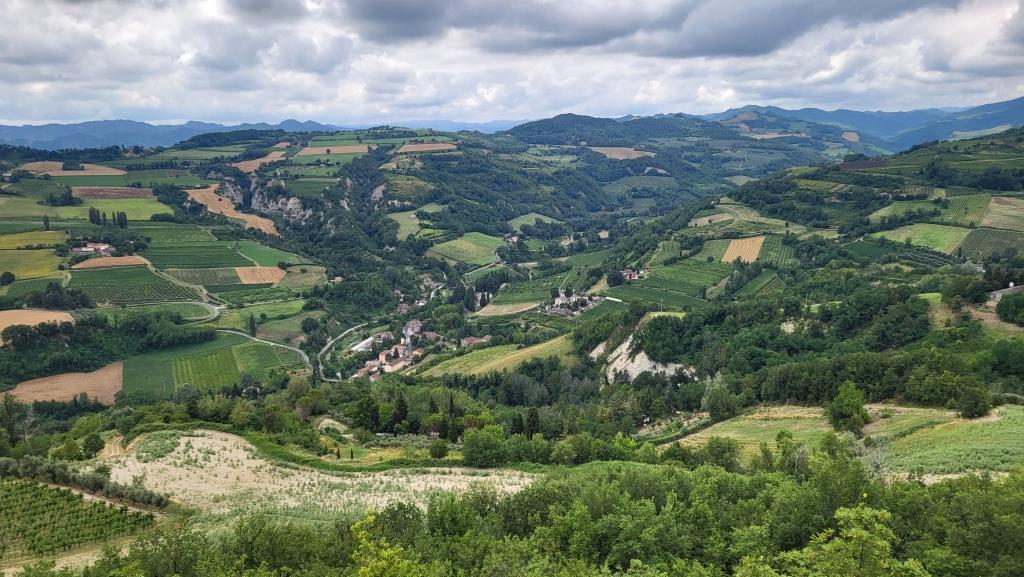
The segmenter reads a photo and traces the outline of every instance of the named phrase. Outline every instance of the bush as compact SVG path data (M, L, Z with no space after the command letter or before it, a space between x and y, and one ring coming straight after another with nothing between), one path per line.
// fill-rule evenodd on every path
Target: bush
M869 417L864 407L864 395L852 381L846 381L840 385L836 395L828 407L830 422L836 430L847 430L859 434L862 428L868 421Z
M963 390L958 403L959 411L962 417L966 419L981 417L987 415L991 407L991 395L984 387L968 387Z
M435 459L444 459L448 454L448 445L446 439L438 438L431 442L429 449L430 456Z
M505 444L504 434L500 426L494 425L488 425L482 429L466 431L463 443L463 458L466 465L476 467L494 467L505 463L507 458L507 452Z
M996 312L1001 320L1019 325L1024 327L1024 292L1003 296L999 301L996 308Z

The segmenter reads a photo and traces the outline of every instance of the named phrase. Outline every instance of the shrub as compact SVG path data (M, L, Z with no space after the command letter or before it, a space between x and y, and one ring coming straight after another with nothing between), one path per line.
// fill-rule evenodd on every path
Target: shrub
M987 415L991 407L991 395L984 387L969 387L964 389L960 397L958 404L959 411L962 417L967 419L981 417Z
M448 454L448 445L446 439L439 438L432 441L429 448L429 453L432 458L437 459L444 459Z

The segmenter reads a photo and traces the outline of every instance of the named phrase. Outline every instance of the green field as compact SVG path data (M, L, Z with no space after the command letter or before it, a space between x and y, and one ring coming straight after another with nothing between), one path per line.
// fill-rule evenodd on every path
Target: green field
M399 224L399 229L396 236L400 239L405 239L420 232L422 228L422 224L416 216L416 212L421 210L430 213L438 212L443 209L443 205L435 203L429 203L415 210L390 213L386 216Z
M51 248L64 243L67 239L66 233L62 231L34 231L11 234L0 235L0 250L4 250L24 248L33 248L44 247Z
M912 245L923 246L950 255L971 231L965 228L934 224L922 224L918 223L905 226L895 229L872 234L871 236L887 238L897 242L904 242L909 238Z
M776 436L783 431L791 433L795 441L815 447L824 434L831 430L823 409L808 407L781 406L779 407L761 407L744 414L716 424L682 439L682 445L693 447L702 446L710 437L721 437L733 439L738 443L742 455L748 458L760 452L760 443L765 442L774 448Z
M601 265L612 253L613 249L606 249L596 251L577 253L559 260L561 260L572 267L592 267Z
M326 282L325 267L314 265L293 265L288 267L285 276L275 285L280 288L288 288L298 290L306 290L318 285L322 285Z
M70 206L51 206L38 203L35 199L20 197L0 197L0 214L6 217L41 217L45 215L51 218L88 220L89 208L95 208L109 216L117 212L126 212L129 220L138 221L148 221L154 214L170 214L172 210L154 198L104 199L90 199L78 205Z
M223 291L216 294L217 298L230 304L239 305L243 305L260 302L282 300L291 298L296 294L291 289L283 288L253 288L251 289Z
M710 258L714 262L720 262L729 246L731 240L727 239L717 239L715 240L706 240L703 245L701 250L692 257L694 260L706 262Z
M634 190L670 191L678 188L678 183L674 178L666 176L629 176L614 181L601 187L607 192L617 195L625 194Z
M560 220L537 213L531 212L508 221L509 225L515 230L520 231L524 224L533 225L538 220L548 223L560 223Z
M126 304L156 302L196 300L199 296L190 289L173 283L155 274L146 267L134 266L104 269L73 271L69 287L81 289L91 296L97 303Z
M297 196L303 197L316 198L320 197L324 189L336 183L338 179L309 179L289 180L285 181L285 188L291 193Z
M191 225L152 225L138 223L130 227L144 238L148 238L152 242L162 244L176 242L193 242L216 241L215 237L206 229Z
M793 245L787 245L783 244L783 238L776 235L766 235L760 251L758 255L757 261L766 263L776 267L781 267L792 263L795 255L795 251Z
M276 320L269 320L258 325L257 337L278 343L295 344L303 340L305 335L301 327L302 321L308 318L322 318L326 315L326 311L305 311L290 317Z
M25 279L41 277L50 277L59 276L58 265L62 262L62 258L55 256L52 250L45 249L43 250L0 250L0 272L8 271L13 273L17 279Z
M439 256L446 259L480 266L497 261L496 249L505 243L501 238L489 236L476 232L469 232L456 239L433 246L430 251Z
M330 165L336 170L341 166L349 163L364 154L358 153L347 153L345 154L324 154L310 155L294 156L289 159L289 163L297 165L309 165L326 164Z
M572 343L568 336L562 336L533 346L517 349L517 345L502 345L476 350L464 355L447 360L425 371L423 376L440 376L447 373L462 374L483 374L493 371L499 371L513 369L524 362L536 358L544 358L555 356L565 360L571 358Z
M1024 232L1018 231L980 228L971 230L956 249L957 254L965 258L976 260L982 260L992 254L1001 254L1010 250L1017 255L1024 253Z
M64 551L87 544L103 542L149 528L155 519L151 513L132 511L103 501L84 498L81 493L29 481L0 480L0 511L2 515L0 526L0 561L26 557L35 557Z
M1024 198L1014 197L996 196L992 198L981 224L986 227L1024 231Z
M698 308L707 305L707 301L677 291L626 284L624 284L602 291L601 295L619 299L627 303L638 302L652 303L656 305L676 310L685 310L689 308Z
M259 242L251 240L242 240L238 242L237 252L261 266L276 266L281 262L289 264L302 264L308 262L308 260L300 256L260 244ZM250 265L248 262L246 266Z
M582 281L583 269L573 269L566 272L544 277L508 283L495 297L492 302L496 305L541 302L551 299L551 292L552 288L565 289L570 287L575 290L579 288Z
M49 284L53 282L62 283L63 279L56 277L44 278L36 278L16 281L10 285L0 288L0 294L4 294L13 297L21 297L33 292L43 292Z
M689 259L670 266L655 267L651 269L646 277L635 281L630 281L630 286L654 289L661 291L679 292L692 297L699 297L704 289L708 288L718 283L733 271L733 265L725 263L712 263Z
M207 242L153 243L141 254L146 258L156 267L162 269L204 269L243 266L252 266L252 261L240 255L241 249L235 250L233 241L211 241Z
M185 383L207 390L237 384L242 372L247 372L264 379L272 370L298 368L302 366L301 360L296 353L290 350L252 341L239 335L221 333L211 342L148 353L124 360L123 387L127 394L148 393L167 399L177 387Z
M183 282L196 285L215 285L238 284L241 282L239 277L234 268L203 268L201 269L167 269L163 271L165 274Z
M734 294L735 297L745 298L764 293L777 292L785 288L785 285L776 273L767 271L762 273L750 281Z
M129 314L162 312L178 314L186 321L192 321L206 318L212 315L210 307L198 302L176 302L111 308L89 309L76 313L76 317L79 314L101 314L112 320L123 318Z
M231 308L222 310L218 318L206 324L217 328L238 330L244 332L248 330L248 321L250 314L259 322L264 320L264 314L267 320L283 319L301 313L304 302L301 298L293 300L255 305L239 308Z
M156 184L175 184L181 186L191 186L207 184L214 182L195 175L184 169L153 169L155 170L132 171L124 175L98 176L65 176L53 177L53 179L67 186L97 186L101 187L122 186L128 186L134 183L138 183L145 187L152 186Z

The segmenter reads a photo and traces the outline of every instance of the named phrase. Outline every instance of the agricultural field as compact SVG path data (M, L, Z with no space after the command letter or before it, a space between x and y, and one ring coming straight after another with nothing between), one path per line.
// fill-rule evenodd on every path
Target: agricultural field
M59 311L28 309L11 309L0 311L0 333L10 326L21 325L34 326L38 324L45 323L73 322L73 317L68 313L63 311Z
M285 188L291 193L300 197L315 198L319 198L325 189L337 183L337 179L327 178L306 178L295 180L288 180L284 181Z
M52 277L59 276L58 266L63 259L55 255L52 250L47 249L43 250L0 250L0 272L8 271L14 274L17 279L27 279L43 277Z
M666 176L628 176L614 181L607 184L602 187L605 191L614 195L623 195L636 190L671 191L678 188L678 183L674 178Z
M355 159L363 155L358 153L333 153L331 154L320 154L298 155L290 158L289 163L296 165L326 165L331 167L335 172L342 166L351 162ZM293 168L289 167L289 172L294 172Z
M111 308L91 309L85 311L75 312L76 316L80 314L101 314L114 322L134 313L167 313L180 315L184 321L194 321L208 318L215 313L210 306L200 302L172 302L164 303Z
M991 202L991 197L987 195L966 195L949 197L945 200L949 205L942 209L942 215L938 220L944 223L966 227L976 226L981 223Z
M707 301L678 291L631 284L623 284L608 289L600 293L604 296L618 299L628 303L637 302L645 302L675 310L685 310L707 306Z
M299 314L305 302L301 299L295 299L286 301L254 305L238 308L230 308L222 310L218 318L204 325L222 329L231 329L248 332L249 315L253 316L259 322L269 320L284 319Z
M65 243L67 239L66 233L62 231L34 231L11 234L0 235L0 250L6 250L26 248L51 248Z
M591 267L600 266L613 253L612 249L604 249L604 250L576 253L560 260L573 267Z
M246 285L225 285L232 287L230 290L215 293L217 298L229 304L236 305L245 305L269 301L283 300L292 298L296 295L291 289L283 288L260 288L238 289L233 287L244 286ZM209 290L214 287L206 287Z
M389 193L396 196L409 197L413 197L419 194L427 192L435 188L433 185L414 176L406 175L393 174L388 176L387 188Z
M737 259L745 263L751 263L757 260L761 250L762 245L765 239L764 236L736 239L732 240L723 255L722 262L732 263Z
M326 315L325 311L316 310L301 312L293 316L281 319L267 321L258 325L256 337L266 340L296 346L305 340L306 336L301 327L303 321L308 318L323 319Z
M242 240L238 241L237 250L238 253L260 266L269 267L277 266L281 262L288 264L303 264L308 262L308 260L300 256L261 244L259 242L251 240Z
M248 372L264 379L271 370L289 370L304 367L302 361L296 352L287 349L253 341L239 335L219 333L214 341L190 346L152 352L124 360L123 387L127 394L145 393L168 399L177 386L188 383L201 388L212 389L237 384L242 372Z
M325 267L314 265L292 265L285 271L285 275L275 286L279 288L287 288L297 290L307 290L315 286L324 284L326 282Z
M214 241L217 239L207 229L192 225L176 225L162 224L152 225L139 223L132 225L132 229L151 242L162 244L176 242L195 242Z
M741 455L747 458L754 457L760 450L760 443L765 442L773 447L778 433L785 431L791 433L796 442L814 446L825 433L832 430L825 416L824 410L818 407L775 406L757 408L747 413L713 425L694 434L686 436L681 442L686 447L701 447L710 437L722 437L735 440L739 444Z
M986 227L1024 231L1024 198L996 196L992 198L985 215L980 224Z
M921 246L947 254L951 254L969 233L970 229L936 224L925 224L917 223L891 230L875 233L870 236L886 238L898 242L907 242L907 238L912 245Z
M189 269L174 269L170 268L163 271L165 274L185 283L196 285L211 285L240 284L241 282L235 268L211 268Z
M91 257L72 266L72 270L107 268L130 266L147 266L151 264L147 259L137 255L131 255L129 256L107 257L100 256L96 257Z
M134 511L100 500L86 499L78 492L28 481L0 480L0 509L3 513L3 537L0 541L0 562L25 557L34 557L61 552L90 543L97 543L136 533L153 525L154 517L151 513Z
M402 145L397 151L399 154L414 153L446 152L455 150L457 148L455 144L448 142L420 143L414 143L410 142Z
M508 221L509 225L516 231L521 231L523 224L534 225L537 220L547 223L562 223L560 220L537 213L531 212Z
M501 345L477 350L461 356L450 359L430 368L422 374L426 376L440 376L446 373L479 375L494 371L510 370L527 361L537 358L544 358L555 356L565 361L571 358L572 343L568 336L561 336L554 339L535 345L519 349L514 345Z
M711 263L692 260L685 260L670 266L652 268L646 277L635 281L630 281L630 286L655 289L663 291L677 292L692 297L700 297L703 290L716 284L731 273L733 269L731 265L723 263Z
M746 298L765 293L782 291L786 286L776 273L767 271L762 273L753 279L736 292L734 296L741 298Z
M582 269L573 269L562 273L539 278L508 283L495 297L491 302L495 305L503 305L533 303L540 303L551 299L551 289L561 289L572 288L576 290L580 289L584 280Z
M794 246L783 244L783 237L775 235L767 235L764 238L759 255L757 260L776 267L781 267L790 264L793 260L795 256Z
M19 382L11 392L20 402L27 403L37 401L52 401L69 402L84 392L88 397L110 407L116 402L116 395L122 388L123 367L121 362L114 362L93 372L77 372L63 373Z
M252 265L252 261L242 256L234 241L210 241L202 242L153 243L142 254L156 267L162 269L212 269L216 268L248 266Z
M495 252L498 247L503 246L504 242L501 238L489 236L476 232L469 232L456 239L433 246L430 251L444 259L481 266L498 260Z
M980 260L992 254L1000 254L1006 251L1013 251L1017 254L1024 254L1024 232L1020 231L979 228L970 231L956 249L956 254L966 259Z
M36 217L40 218L45 215L53 219L74 219L87 220L90 208L94 208L109 215L119 212L125 212L131 221L149 221L154 214L170 214L172 210L154 198L102 199L95 199L86 201L79 205L69 206L51 206L38 203L35 199L23 197L0 197L0 212L6 217Z
M588 147L593 151L615 160L623 160L634 159L644 157L654 157L656 153L648 151L638 150L632 147L595 147Z
M721 262L732 240L724 239L705 240L700 251L692 256L693 260L704 261L708 261L709 258L716 262Z
M386 216L399 224L399 230L396 236L400 239L404 239L410 236L419 234L424 227L416 215L416 212L421 211L432 213L438 212L444 208L444 206L436 203L429 203L414 210L390 213Z
M197 300L198 295L189 288L175 284L157 275L145 267L122 267L110 269L83 270L73 272L68 287L82 289L98 303L107 303L115 305L123 305L157 302Z
M0 288L0 294L5 294L12 297L21 297L33 292L43 292L50 283L55 282L59 284L63 283L63 278L50 277L52 278L38 278L22 280L18 280L6 287Z

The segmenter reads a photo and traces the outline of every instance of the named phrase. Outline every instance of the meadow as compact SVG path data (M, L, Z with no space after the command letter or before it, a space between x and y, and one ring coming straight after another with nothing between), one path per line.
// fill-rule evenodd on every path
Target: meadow
M301 256L270 247L253 240L239 240L237 247L237 252L243 256L261 266L276 266L282 262L288 264L303 264L310 261Z
M895 229L872 234L871 236L886 238L898 242L906 242L908 238L911 244L921 246L947 254L951 254L969 233L969 229L944 225L916 223Z
M467 354L450 359L432 367L424 372L424 376L438 376L449 373L479 375L494 371L498 372L513 369L524 362L537 358L558 357L564 361L571 359L572 343L568 336L563 336L535 345L519 349L516 345L500 345L473 351Z
M286 301L254 305L238 308L223 309L218 318L205 324L216 328L237 330L247 332L249 325L249 317L253 316L259 323L268 320L284 319L299 314L305 302L301 299L295 299Z
M624 195L630 192L638 190L648 190L664 192L674 190L678 188L678 183L674 178L666 176L629 176L614 181L603 186L603 190L614 195Z
M199 296L190 289L173 283L157 275L145 267L135 266L106 269L73 271L68 287L81 289L91 296L97 303L130 304L169 301L181 301L196 300Z
M325 189L333 184L337 183L337 179L327 178L307 178L309 179L290 180L284 181L285 187L289 192L297 196L312 198L319 198Z
M77 314L101 314L112 320L117 320L125 317L130 314L139 313L150 313L161 312L181 315L182 319L186 321L193 321L208 318L213 314L209 306L199 302L174 302L170 303L163 303L123 307L91 309L74 313Z
M10 234L0 235L0 250L7 250L23 248L54 247L65 243L67 239L66 233L62 231L33 231Z
M562 221L548 216L533 212L508 220L508 224L516 231L521 231L523 224L534 225L537 220L547 223L561 223Z
M8 271L14 274L17 279L27 279L41 277L50 277L59 276L58 266L63 259L54 255L53 251L48 249L41 250L0 250L0 272Z
M0 197L0 213L7 217L38 217L47 216L51 218L87 220L90 208L94 208L111 216L116 212L125 212L129 220L138 221L148 221L155 214L171 214L171 209L154 198L100 199L85 200L82 204L71 206L51 206L39 203L32 198L16 197Z
M443 258L468 264L483 265L497 261L496 249L505 243L501 238L489 236L476 232L469 232L456 239L433 246L430 251Z
M1024 198L1017 198L998 196L992 198L981 224L986 227L1024 231Z
M404 239L417 234L422 230L422 224L415 213L421 210L428 213L433 213L442 210L444 206L436 203L429 203L414 210L390 213L386 216L399 224L399 229L397 235L398 239Z

